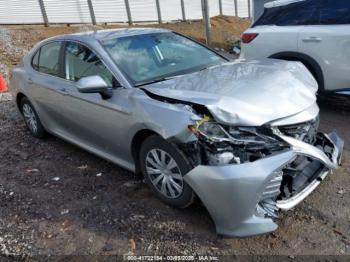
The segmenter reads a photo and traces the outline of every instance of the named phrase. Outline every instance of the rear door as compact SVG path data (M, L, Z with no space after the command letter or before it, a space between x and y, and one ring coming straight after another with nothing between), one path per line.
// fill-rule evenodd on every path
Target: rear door
M319 20L316 24L303 27L299 39L299 48L300 52L308 55L315 59L321 67L324 75L325 87L326 90L338 90L350 88L350 0L319 0Z
M27 81L29 96L38 112L41 120L47 130L57 133L63 132L65 128L61 113L57 109L62 102L63 104L62 95L62 91L64 87L64 83L62 83L61 57L62 47L63 46L61 41L54 41L45 44L39 48L32 58L31 66L27 69L28 77Z

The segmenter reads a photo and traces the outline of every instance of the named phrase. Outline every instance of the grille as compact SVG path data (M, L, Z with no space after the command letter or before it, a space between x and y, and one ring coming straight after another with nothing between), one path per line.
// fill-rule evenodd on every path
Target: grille
M281 126L279 128L280 132L281 132L286 135L305 142L308 143L312 144L315 142L318 128L319 124L319 117L317 116L316 118L310 121L293 125Z

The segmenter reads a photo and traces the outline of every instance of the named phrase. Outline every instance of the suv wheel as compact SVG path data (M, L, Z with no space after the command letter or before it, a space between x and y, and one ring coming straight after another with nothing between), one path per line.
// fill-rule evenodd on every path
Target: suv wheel
M140 160L141 170L144 176L146 182L154 194L165 203L181 208L185 208L193 203L195 195L190 186L184 181L183 176L192 169L182 152L177 149L177 148L160 137L156 135L153 135L146 139L142 145L140 153Z

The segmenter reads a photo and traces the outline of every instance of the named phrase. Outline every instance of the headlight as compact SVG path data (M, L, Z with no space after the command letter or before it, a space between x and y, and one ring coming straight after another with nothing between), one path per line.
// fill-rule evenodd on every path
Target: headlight
M251 127L224 127L218 123L211 120L210 121L208 117L204 117L201 121L198 122L196 126L189 126L190 130L195 133L199 136L203 136L205 138L210 142L229 142L233 144L240 145L251 145L260 146L267 144L276 143L280 142L274 138L272 133L270 134L264 134L259 128Z
M245 144L256 144L261 145L270 142L276 142L276 139L273 138L264 134L260 131L256 130L258 129L254 127L230 127L229 129L229 133L233 139L237 142L239 142Z
M217 123L213 122L205 122L201 124L197 127L197 129L198 133L202 135L208 139L214 142L218 142L231 141L230 136L227 132L222 126Z
M263 126L257 127L234 127L224 126L205 116L194 125L189 125L188 129L198 137L198 143L201 149L201 154L202 160L205 165L219 165L240 164L255 161L264 157L272 154L277 151L280 151L290 146L278 138L270 127Z

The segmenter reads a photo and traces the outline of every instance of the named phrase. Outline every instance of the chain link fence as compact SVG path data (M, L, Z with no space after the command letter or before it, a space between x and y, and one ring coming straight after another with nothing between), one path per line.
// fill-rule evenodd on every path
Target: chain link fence
M127 22L130 24L144 22L164 22L180 20L195 20L203 18L203 0L24 0L4 0L0 2L0 24L44 24L48 26L51 24L63 23L67 24L76 23L90 23L94 24L101 23ZM251 0L207 0L209 9L209 16L212 17L218 15L227 15L243 17L251 17Z

